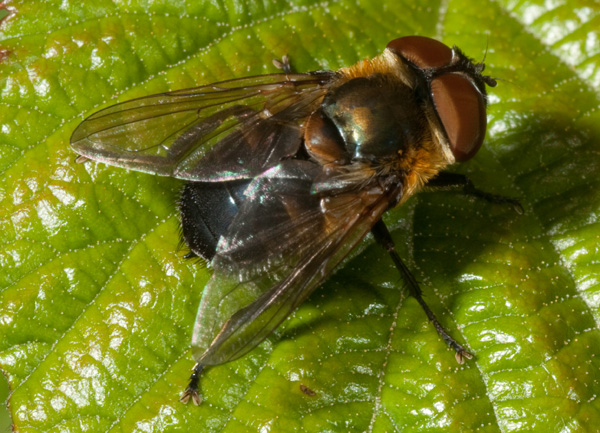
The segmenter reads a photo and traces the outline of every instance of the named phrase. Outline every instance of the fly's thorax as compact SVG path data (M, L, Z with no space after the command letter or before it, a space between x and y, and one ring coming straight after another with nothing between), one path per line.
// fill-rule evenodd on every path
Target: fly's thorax
M381 159L387 159L408 148L417 146L420 141L430 135L426 109L415 92L389 74L377 74L366 77L357 77L331 89L325 97L319 109L311 115L305 126L305 141L307 150L311 156L321 163L337 162L342 163L354 160L367 160L375 162Z
M321 109L322 113L331 121L343 141L346 151L352 159L358 159L374 161L391 157L406 148L414 146L426 132L426 123L418 100L412 89L396 81L388 75L375 74L368 77L355 78L332 90L325 96Z
M454 157L449 149L446 136L426 87L417 72L400 62L396 56L387 51L374 60L360 62L352 68L342 71L342 78L325 96L319 109L312 114L305 124L304 141L308 154L322 165L344 166L347 172L344 177L359 179L367 177L367 166L371 176L393 176L406 181L404 195L412 193L449 164L454 163Z
M382 54L370 59L364 59L349 67L342 68L336 72L341 76L340 83L359 77L365 77L377 74L391 75L395 81L414 89L417 84L412 68L404 62L396 55L388 50L385 50Z
M448 159L443 149L435 139L432 133L429 138L421 141L418 146L407 148L405 152L399 153L397 158L380 167L378 173L397 173L402 183L402 196L399 203L402 203L424 186L428 180L432 178L449 165Z

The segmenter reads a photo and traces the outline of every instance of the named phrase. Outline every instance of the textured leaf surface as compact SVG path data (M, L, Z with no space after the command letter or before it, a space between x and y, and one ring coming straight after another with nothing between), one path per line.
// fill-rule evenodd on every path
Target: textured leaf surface
M12 390L8 403L15 430L24 432L175 431L228 432L258 431L291 432L401 431L414 432L566 432L593 431L600 423L599 243L600 95L600 9L595 1L542 2L400 1L191 2L95 1L91 3L4 1L0 15L0 363ZM450 192L423 193L386 217L402 254L422 283L427 300L448 328L477 355L475 359L459 367L416 303L400 289L401 283L384 252L369 243L297 311L271 339L239 361L207 370L201 382L205 400L201 407L184 406L177 401L191 368L189 340L200 293L210 271L181 257L176 205L180 182L90 163L76 164L68 143L71 132L83 116L118 100L235 77L275 71L270 61L288 53L296 70L334 69L379 53L390 39L409 34L428 35L461 47L470 56L485 59L491 75L503 79L491 95L489 137L476 159L456 169L469 175L483 189L521 198L525 215Z

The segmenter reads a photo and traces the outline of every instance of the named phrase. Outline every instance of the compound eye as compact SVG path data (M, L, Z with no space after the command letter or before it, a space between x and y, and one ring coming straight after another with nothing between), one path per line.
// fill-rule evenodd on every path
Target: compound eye
M388 43L387 48L408 60L420 69L433 68L438 68L446 65L450 63L452 59L452 50L444 44L436 40L422 36L409 36L396 39Z
M434 103L449 140L451 150L457 162L467 161L477 153L484 139L487 124L486 109L484 98L470 79L460 73L448 73L435 78L431 84L431 89Z

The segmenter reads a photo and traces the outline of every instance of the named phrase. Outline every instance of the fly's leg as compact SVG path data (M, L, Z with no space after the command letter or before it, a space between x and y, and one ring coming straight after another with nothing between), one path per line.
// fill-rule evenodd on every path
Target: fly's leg
M408 268L402 261L395 249L393 240L387 228L381 219L372 227L372 232L377 242L384 247L391 257L393 262L407 284L411 295L417 300L434 326L437 332L448 345L456 352L455 356L458 363L463 364L465 359L470 359L474 356L454 339L447 332L439 322L437 318L423 298L421 289L418 283Z
M75 159L75 162L78 164L84 163L90 160L90 159L84 156L80 155Z
M199 385L200 375L206 366L202 364L197 363L193 368L190 377L190 381L188 386L182 394L180 398L180 401L185 404L191 399L196 406L200 405L202 401L199 390Z
M429 180L426 186L429 187L442 189L456 187L462 187L464 194L480 198L492 203L503 204L508 204L512 205L516 212L520 214L524 213L523 208L518 200L513 198L503 196L485 192L476 188L471 180L466 175L447 172L441 172L436 176Z

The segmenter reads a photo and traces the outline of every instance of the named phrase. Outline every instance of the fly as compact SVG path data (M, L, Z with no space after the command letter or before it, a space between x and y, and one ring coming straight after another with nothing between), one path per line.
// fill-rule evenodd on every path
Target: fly
M473 356L446 332L422 297L419 285L396 251L390 233L380 217L389 209L401 204L423 187L462 187L464 192L494 202L506 202L523 212L517 201L477 190L466 176L444 172L449 165L470 160L481 147L486 131L487 86L496 86L494 78L483 75L484 63L475 63L458 49L426 37L410 36L392 40L381 55L339 70L292 73L286 60L279 63L285 72L237 79L125 101L102 110L85 119L70 137L73 148L85 159L186 181L179 204L183 238L193 256L204 258L215 271L203 292L193 329L192 350L196 365L180 401L200 404L199 381L203 368L234 360L254 348L312 293L369 232L387 250L409 289L446 343L455 350L458 363Z

